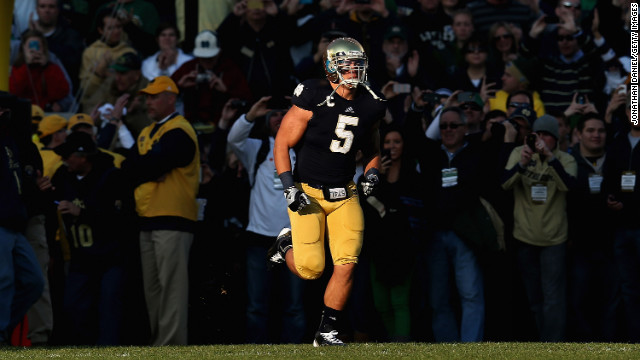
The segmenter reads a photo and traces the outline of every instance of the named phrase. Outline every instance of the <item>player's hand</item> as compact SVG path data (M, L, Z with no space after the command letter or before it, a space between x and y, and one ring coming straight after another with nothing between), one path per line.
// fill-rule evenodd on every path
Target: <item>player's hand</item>
M303 191L293 186L284 190L285 199L286 199L288 206L291 211L298 212L300 211L308 205L312 203L311 202L307 194L306 195Z
M364 195L368 196L372 194L379 183L379 173L377 169L371 168L365 175L365 180L361 184Z

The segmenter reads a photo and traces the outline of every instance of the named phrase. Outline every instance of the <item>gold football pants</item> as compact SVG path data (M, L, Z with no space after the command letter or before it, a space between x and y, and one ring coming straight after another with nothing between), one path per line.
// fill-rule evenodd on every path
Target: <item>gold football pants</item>
M364 223L363 213L359 202L356 186L352 181L348 186L350 197L344 200L330 202L324 199L323 191L303 183L297 185L310 197L311 203L299 212L288 211L291 224L295 264L299 274L306 279L317 279L322 275L325 263L325 231L334 265L357 263L362 246Z

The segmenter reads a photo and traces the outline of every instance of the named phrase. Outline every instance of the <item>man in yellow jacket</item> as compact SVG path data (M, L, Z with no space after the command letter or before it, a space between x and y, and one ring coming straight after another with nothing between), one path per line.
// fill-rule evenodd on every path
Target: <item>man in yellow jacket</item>
M153 123L142 130L137 140L137 147L122 165L123 170L130 176L135 188L134 192L137 212L140 218L140 245L145 297L150 321L153 345L187 345L188 287L187 275L189 252L193 240L198 208L196 199L199 183L199 153L196 134L191 124L174 110L179 89L169 77L161 76L151 81L148 86L139 91L146 95L147 112Z

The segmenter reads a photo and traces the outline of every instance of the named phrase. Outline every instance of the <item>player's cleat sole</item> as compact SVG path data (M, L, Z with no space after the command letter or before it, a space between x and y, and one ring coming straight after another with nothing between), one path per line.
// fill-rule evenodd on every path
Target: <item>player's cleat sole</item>
M316 332L313 344L314 347L329 346L343 346L346 344L337 337L338 333L336 330L333 330L329 332Z
M277 264L281 264L286 262L285 255L288 250L292 248L291 228L283 228L280 233L277 237L275 242L269 249L267 253L268 264L272 267Z

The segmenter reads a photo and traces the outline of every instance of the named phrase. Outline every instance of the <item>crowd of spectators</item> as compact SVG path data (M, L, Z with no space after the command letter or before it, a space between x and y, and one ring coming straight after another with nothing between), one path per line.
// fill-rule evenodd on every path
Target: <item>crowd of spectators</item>
M41 157L20 159L31 172L21 180L34 182L28 198L38 206L10 207L27 214L22 228L3 202L0 223L0 243L25 233L37 256L24 255L24 268L38 260L45 282L30 272L24 282L43 292L27 314L32 344L169 344L310 342L322 304L317 301L330 273L307 285L275 270L268 272L265 253L280 229L288 224L270 149L296 85L309 78L324 78L321 58L330 40L347 35L361 42L368 56L368 82L387 98L388 112L381 127L382 183L379 192L360 198L365 216L364 242L345 325L352 341L640 341L640 184L640 128L629 123L629 0L220 0L203 2L128 0L77 1L57 0L15 0L9 93L32 103L32 135ZM16 322L15 311L36 300L1 289L0 341L5 341ZM3 131L9 166L14 163L13 140ZM19 275L3 259L0 274ZM0 118L9 118L7 107L0 104ZM23 306L4 304L13 295ZM197 160L200 164L199 186L195 187ZM13 249L2 244L2 259Z

